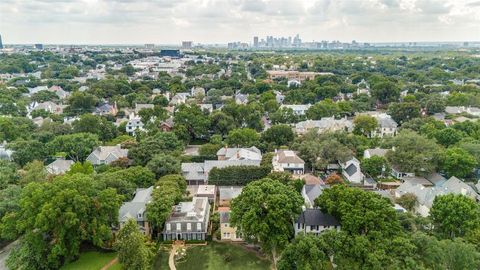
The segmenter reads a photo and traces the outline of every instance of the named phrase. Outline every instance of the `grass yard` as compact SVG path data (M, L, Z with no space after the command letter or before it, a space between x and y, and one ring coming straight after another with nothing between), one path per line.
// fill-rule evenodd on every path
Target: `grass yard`
M235 245L215 242L211 242L206 246L202 246L188 247L186 257L176 264L177 270L238 270L242 269L257 270L266 270L270 269L270 261L258 258L255 253L247 251L241 247Z
M62 267L61 270L99 270L108 263L116 257L116 252L107 252L89 251L80 254L80 258L76 261L70 263ZM109 268L112 270L120 269L120 265L118 263Z

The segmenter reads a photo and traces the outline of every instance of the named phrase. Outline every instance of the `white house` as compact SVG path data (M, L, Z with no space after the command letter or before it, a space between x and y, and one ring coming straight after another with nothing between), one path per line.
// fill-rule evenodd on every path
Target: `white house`
M272 158L273 171L277 171L281 172L286 171L290 172L294 174L303 174L304 170L305 162L299 157L297 155L294 151L290 150L276 150L273 159Z
M296 124L295 125L295 132L298 134L303 134L307 133L310 129L318 129L318 133L329 132L342 131L351 132L353 129L353 122L345 117L346 118L336 119L333 117L325 117L318 120L310 120L302 121Z
M319 209L315 208L316 209L305 209L299 216L295 221L294 225L295 237L299 234L313 234L318 236L321 233L326 230L334 229L335 230L340 230L341 226L337 219L331 215L323 212Z
M137 131L144 131L144 125L142 121L141 122L141 117L132 113L131 113L129 117L129 119L126 126L126 132L133 135L134 136Z
M280 108L287 108L292 109L293 113L297 115L305 115L307 110L313 105L309 104L301 104L299 105L281 105Z
M360 161L354 157L344 163L340 163L340 165L342 169L342 174L345 179L352 183L362 183L365 177L363 173L361 171L360 165Z

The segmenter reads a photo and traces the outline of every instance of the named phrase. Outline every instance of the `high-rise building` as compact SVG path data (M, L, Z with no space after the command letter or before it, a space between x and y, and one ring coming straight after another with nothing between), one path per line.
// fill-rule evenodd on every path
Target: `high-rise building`
M34 44L34 48L39 50L43 50L44 47L43 44Z
M182 41L182 49L191 49L192 47L192 41Z
M254 36L253 41L253 46L256 48L260 47L259 46L259 41L258 36Z
M3 49L3 45L1 35L0 36L0 49Z
M155 45L153 44L145 44L145 48L148 49L154 49Z

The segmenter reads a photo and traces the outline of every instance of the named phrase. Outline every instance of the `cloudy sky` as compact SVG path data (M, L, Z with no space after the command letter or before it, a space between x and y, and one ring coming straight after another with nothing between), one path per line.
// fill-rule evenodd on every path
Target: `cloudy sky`
M292 36L298 33L304 41L332 40L370 42L419 41L480 41L480 0L0 0L0 33L5 44L24 43L67 44L140 44L146 43L165 44L177 44L184 40L191 40L202 43L225 43L231 41L242 41L251 42L253 36Z

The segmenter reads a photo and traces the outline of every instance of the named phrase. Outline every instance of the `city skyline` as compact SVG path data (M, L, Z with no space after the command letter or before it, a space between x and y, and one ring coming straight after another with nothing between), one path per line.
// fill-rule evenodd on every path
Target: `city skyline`
M259 1L242 0L212 1L183 0L179 1L123 0L43 0L35 1L5 0L0 3L0 30L4 44L141 44L145 43L162 44L180 44L182 40L191 40L198 44L226 44L232 41L252 42L253 37L301 35L303 41L339 40L346 43L355 40L362 42L419 42L480 41L480 1L476 0L457 1L451 0L361 0L339 1L322 0L312 1L307 0L291 1L287 0Z

